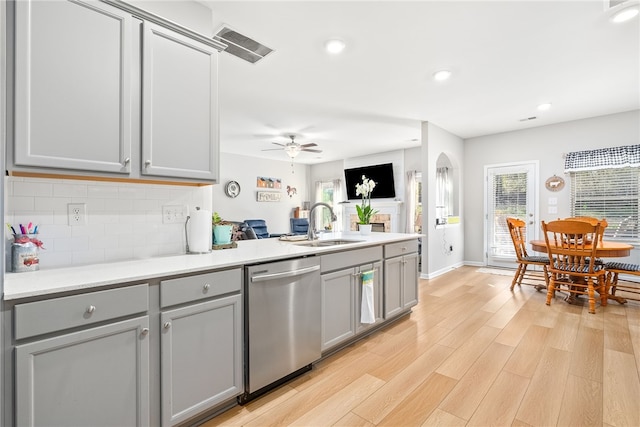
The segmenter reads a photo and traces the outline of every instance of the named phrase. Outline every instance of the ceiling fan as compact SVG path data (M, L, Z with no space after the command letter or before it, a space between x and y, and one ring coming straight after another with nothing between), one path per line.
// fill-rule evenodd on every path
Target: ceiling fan
M274 142L272 143L281 147L282 148L265 149L261 151L284 150L287 155L292 159L296 157L300 152L304 151L308 152L321 153L323 150L309 148L317 146L317 144L315 143L300 144L295 142L295 135L288 135L291 141L285 144Z

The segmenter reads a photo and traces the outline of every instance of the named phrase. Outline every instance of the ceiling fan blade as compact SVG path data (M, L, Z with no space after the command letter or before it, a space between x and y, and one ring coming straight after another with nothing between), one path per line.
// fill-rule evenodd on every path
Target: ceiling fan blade
M284 147L285 147L285 144L277 143L278 142L273 142L271 143L279 146Z
M270 149L263 149L260 151L281 151L284 149L280 148L274 148Z
M311 152L316 153L321 153L322 151L323 150L315 149L311 149L303 148L299 151Z
M309 143L300 145L302 147L310 147L317 146L317 144L315 143Z

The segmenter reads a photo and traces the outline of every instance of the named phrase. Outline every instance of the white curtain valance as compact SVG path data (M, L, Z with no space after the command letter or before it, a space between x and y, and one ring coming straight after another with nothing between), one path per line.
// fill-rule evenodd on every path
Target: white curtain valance
M627 167L640 167L640 145L632 145L626 146L614 147L567 153L565 160L565 173L581 171L618 168Z

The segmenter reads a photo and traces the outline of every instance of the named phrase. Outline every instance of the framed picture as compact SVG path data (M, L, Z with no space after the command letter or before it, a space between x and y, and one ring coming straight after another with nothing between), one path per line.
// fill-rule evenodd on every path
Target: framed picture
M257 191L257 201L260 202L279 202L281 199L281 193L279 192Z

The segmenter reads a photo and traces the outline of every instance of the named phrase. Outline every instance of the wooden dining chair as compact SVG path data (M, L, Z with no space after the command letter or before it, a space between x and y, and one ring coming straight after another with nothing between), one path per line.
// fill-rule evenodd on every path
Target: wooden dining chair
M547 256L532 256L528 255L526 247L526 223L520 219L508 217L506 220L516 254L518 266L515 273L510 289L512 292L515 285L521 286L522 283L533 286L539 291L548 287L549 283L549 274L548 270L549 260ZM529 265L542 267L542 272L528 269Z
M607 305L607 296L605 286L606 271L603 264L594 262L595 258L597 243L601 240L602 228L599 223L594 225L588 222L570 219L553 221L548 223L542 222L542 227L548 252L549 262L550 280L547 295L546 304L550 305L552 299L555 295L555 291L561 289L569 293L569 297L576 298L580 295L588 295L589 303L589 313L595 314L595 290L597 286L602 307Z
M574 217L564 218L567 220L574 220L587 222L593 225L600 224L601 228L602 228L602 232L600 235L600 242L601 242L604 235L604 230L608 227L608 223L606 219L604 218L600 219L595 217L585 216L576 216L578 217Z
M607 298L615 299L618 303L623 304L630 300L640 301L640 269L640 265L628 263L614 262L610 262L603 265L607 272L606 281L606 290ZM631 276L634 280L628 279ZM623 276L619 277L621 273Z

